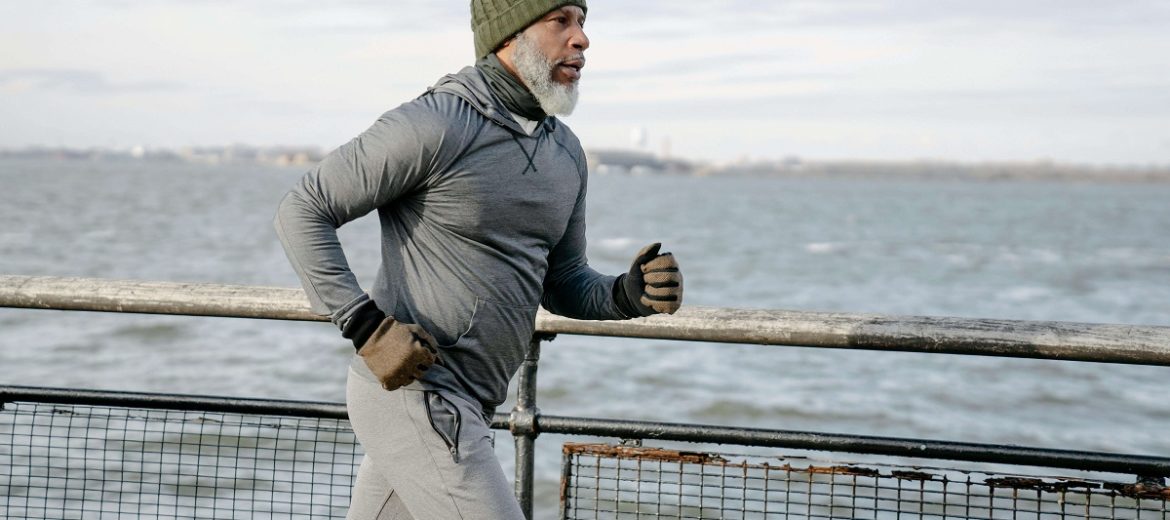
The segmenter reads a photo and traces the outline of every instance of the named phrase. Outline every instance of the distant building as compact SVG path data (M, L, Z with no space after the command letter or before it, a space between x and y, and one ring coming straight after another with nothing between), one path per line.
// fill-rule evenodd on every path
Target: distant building
M587 151L586 158L590 171L603 175L611 173L639 175L650 174L691 174L695 172L695 168L693 164L687 161L676 159L665 159L659 158L648 152L636 150L606 149Z
M224 147L209 147L187 148L180 150L179 154L185 161L212 164L266 164L282 166L301 166L311 164L320 161L323 156L322 152L317 147L256 147L241 145L232 145Z

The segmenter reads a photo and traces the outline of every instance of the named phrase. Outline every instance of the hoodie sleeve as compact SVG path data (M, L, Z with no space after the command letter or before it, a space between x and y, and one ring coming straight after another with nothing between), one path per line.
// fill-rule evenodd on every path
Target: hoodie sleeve
M542 305L552 313L576 319L603 320L626 319L614 302L612 290L616 277L600 274L588 265L586 254L586 233L585 216L587 185L587 168L578 147L579 154L573 154L581 174L581 187L565 233L549 255L549 268L544 281Z
M366 131L330 153L289 191L279 205L274 221L274 227L286 253L302 284L314 312L329 317L344 331L349 319L369 300L350 269L335 229L417 189L439 168L440 158L449 151L448 127L441 115L421 101L417 100L385 113Z

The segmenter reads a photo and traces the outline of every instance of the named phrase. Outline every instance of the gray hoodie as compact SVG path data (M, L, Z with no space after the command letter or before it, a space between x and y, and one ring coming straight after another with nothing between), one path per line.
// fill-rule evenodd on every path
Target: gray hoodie
M359 307L372 299L381 310L403 322L420 324L437 338L443 365L436 365L411 387L454 391L478 400L488 414L504 400L509 381L521 362L534 329L536 310L541 304L551 312L579 319L623 319L611 295L615 278L597 273L587 264L585 230L586 163L580 143L570 129L554 117L547 118L528 136L490 91L479 70L469 67L443 78L420 97L384 114L367 131L328 155L295 186L281 202L274 223L283 246L301 280L312 307L343 329ZM336 228L376 209L380 220L382 264L368 295L359 287L337 239Z

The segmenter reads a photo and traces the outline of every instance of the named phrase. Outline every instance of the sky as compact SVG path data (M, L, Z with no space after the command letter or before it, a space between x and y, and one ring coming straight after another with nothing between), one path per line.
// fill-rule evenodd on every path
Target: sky
M981 0L628 1L591 1L586 30L591 39L577 112L565 119L588 148L630 148L640 139L647 151L716 162L779 158L994 161L1038 160L1123 165L1170 164L1170 3L1165 0ZM236 144L337 147L369 126L380 114L417 96L440 77L474 62L468 3L433 0L5 0L0 6L0 149L34 145L80 147L172 147Z

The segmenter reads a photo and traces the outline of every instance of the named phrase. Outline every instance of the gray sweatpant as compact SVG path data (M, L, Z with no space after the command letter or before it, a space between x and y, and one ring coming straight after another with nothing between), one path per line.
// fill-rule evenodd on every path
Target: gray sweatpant
M360 361L352 364L348 375L346 401L352 427L366 454L359 469L347 518L353 520L395 519L420 520L478 519L491 520L520 520L524 518L510 485L495 456L490 429L479 411L480 407L464 397L452 393L401 389L385 391Z

